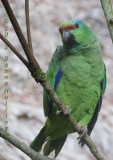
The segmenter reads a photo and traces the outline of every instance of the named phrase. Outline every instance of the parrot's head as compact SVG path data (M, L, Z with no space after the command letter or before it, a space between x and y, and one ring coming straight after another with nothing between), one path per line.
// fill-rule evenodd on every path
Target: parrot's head
M89 28L86 24L79 20L72 20L65 22L61 24L59 30L61 34L62 40L64 45L69 48L74 47L81 45L85 45L85 46L90 44L92 41L92 40L94 41L96 37L96 36L90 27Z

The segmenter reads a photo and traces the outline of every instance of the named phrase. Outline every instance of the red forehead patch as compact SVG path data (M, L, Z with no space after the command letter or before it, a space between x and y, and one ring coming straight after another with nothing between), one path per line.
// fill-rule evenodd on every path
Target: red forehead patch
M74 25L73 24L69 24L71 25L68 25L64 27L60 27L59 30L61 32L65 30L65 29L72 30L74 29Z

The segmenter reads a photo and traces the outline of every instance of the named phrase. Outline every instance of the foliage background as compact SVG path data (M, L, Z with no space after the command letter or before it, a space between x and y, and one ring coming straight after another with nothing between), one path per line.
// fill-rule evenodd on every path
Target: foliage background
M113 154L113 111L113 47L108 31L103 12L101 8L100 1L96 0L95 1L91 0L69 0L59 0L55 1L51 0L36 0L34 1L30 1L30 16L33 45L35 55L41 67L46 71L49 62L53 53L58 45L62 43L58 30L59 24L67 20L72 19L78 19L83 21L87 23L95 32L100 41L102 48L102 52L104 61L106 65L107 71L107 88L106 92L104 96L103 104L97 123L91 136L95 143L103 154L107 160L112 160ZM36 84L30 74L22 63L9 49L6 52L4 43L0 40L0 125L4 126L3 125L5 120L4 93L4 62L3 60L5 55L8 55L9 59L8 63L9 65L9 84L8 115L8 127L10 132L24 142L29 145L34 138L42 127L44 125L45 119L43 112L42 92L43 90L41 86ZM64 146L57 159L60 160L94 160L93 156L90 153L86 145L82 150L78 143L77 139L78 134L70 134ZM27 156L7 142L7 144L0 138L0 160L31 160ZM9 0L14 12L25 35L26 35L25 21L24 0L17 1L15 0ZM8 23L9 31L8 39L23 55L23 51L21 47L14 31L10 22ZM5 11L0 1L0 31L3 35L5 27L4 18L8 18Z

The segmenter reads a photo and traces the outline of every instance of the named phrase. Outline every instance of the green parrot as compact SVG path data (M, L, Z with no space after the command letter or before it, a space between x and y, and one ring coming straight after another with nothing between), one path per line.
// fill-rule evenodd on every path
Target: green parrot
M49 81L54 90L62 101L66 107L65 110L65 114L71 114L74 119L78 122L80 126L87 129L86 131L89 136L92 131L97 120L98 114L101 108L103 95L105 91L106 85L106 71L105 66L102 59L101 48L98 40L95 34L90 27L89 27L83 22L79 20L70 20L61 24L59 29L63 44L64 45L58 46L53 56L46 74ZM40 132L33 141L30 146L33 149L38 152L41 150L43 144L45 143L44 150L43 148L44 155L48 156L52 151L55 151L55 158L62 148L67 138L68 134L75 132L73 127L62 112L58 111L58 107L54 102L49 96L44 89L43 95L43 99L44 113L47 118L45 125ZM82 140L82 146L84 143ZM83 135L84 132L80 134Z

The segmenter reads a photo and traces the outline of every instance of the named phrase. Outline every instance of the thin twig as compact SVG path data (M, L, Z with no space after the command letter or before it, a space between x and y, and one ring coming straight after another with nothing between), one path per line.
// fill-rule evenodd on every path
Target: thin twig
M113 12L111 0L100 0L101 2L101 6L102 6L105 17L109 31L112 41L113 44Z
M23 34L18 22L9 4L8 0L1 0L4 6L4 8L5 8L8 15L13 26L18 38L19 38L19 40L23 48L27 58L31 66L34 65L36 69L37 68L40 68L37 62L34 57L34 56L31 55L30 52L29 46L26 40L24 35Z
M28 69L29 64L27 60L22 56L10 42L0 33L0 37L3 41L5 44L6 42L6 44L16 55L25 65Z
M25 0L25 8L26 20L27 34L28 41L30 52L32 55L33 56L34 56L33 53L32 42L31 37L30 24L29 11L29 0Z
M0 126L0 137L1 137L5 139L13 145L22 151L33 160L53 160L53 159L42 155L38 153L29 147L23 142L18 139L14 136L7 132Z
M19 25L13 12L9 4L8 0L3 1L5 0L1 0L4 6L4 8L5 8L8 15L13 26L16 33L23 48L26 54L27 54L29 47L28 49L28 45L23 34L21 29Z

